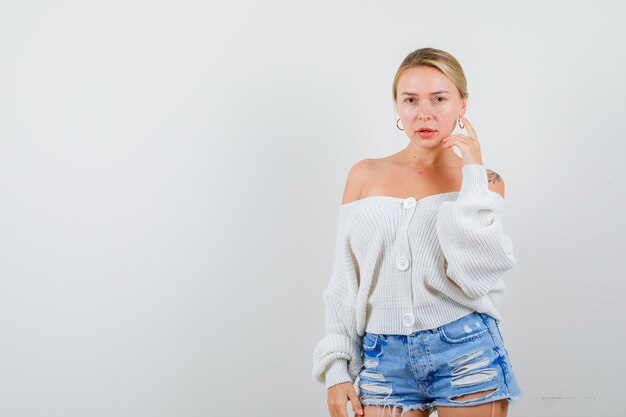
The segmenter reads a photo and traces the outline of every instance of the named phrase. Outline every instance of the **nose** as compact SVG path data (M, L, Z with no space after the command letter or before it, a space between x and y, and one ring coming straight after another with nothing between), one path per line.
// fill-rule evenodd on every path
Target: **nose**
M430 120L432 117L432 108L430 103L423 103L426 101L424 100L419 104L418 111L418 120Z

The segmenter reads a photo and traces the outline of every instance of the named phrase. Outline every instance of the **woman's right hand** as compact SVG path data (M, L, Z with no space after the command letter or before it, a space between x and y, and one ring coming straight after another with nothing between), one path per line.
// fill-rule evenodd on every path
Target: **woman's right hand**
M359 417L365 415L360 402L351 382L344 382L332 386L328 388L327 403L331 417L348 417L346 407L347 401L351 401L353 409Z

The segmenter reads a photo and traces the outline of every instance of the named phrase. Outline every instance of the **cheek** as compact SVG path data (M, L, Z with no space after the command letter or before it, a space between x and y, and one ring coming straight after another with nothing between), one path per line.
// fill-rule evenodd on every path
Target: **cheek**
M455 123L457 118L459 114L459 112L454 110L451 106L449 107L441 110L438 114L442 122L448 123L452 125Z
M451 103L444 103L446 104L441 104L437 109L438 113L443 116L448 116L453 118L456 113L455 105L454 107Z
M413 114L415 111L415 106L410 106L402 104L401 104L397 106L397 111L399 115L407 114L408 115Z

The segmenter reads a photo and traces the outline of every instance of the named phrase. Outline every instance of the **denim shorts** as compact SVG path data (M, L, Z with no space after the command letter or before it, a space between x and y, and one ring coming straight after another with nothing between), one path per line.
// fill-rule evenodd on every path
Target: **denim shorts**
M409 335L388 335L365 332L363 339L363 366L358 378L359 398L363 406L371 405L400 407L405 410L426 409L432 410L435 406L472 406L506 398L511 402L518 400L522 395L500 332L498 321L485 313L473 312L465 316L437 328L415 332ZM466 394L492 390L496 390L479 398L468 400L453 399Z

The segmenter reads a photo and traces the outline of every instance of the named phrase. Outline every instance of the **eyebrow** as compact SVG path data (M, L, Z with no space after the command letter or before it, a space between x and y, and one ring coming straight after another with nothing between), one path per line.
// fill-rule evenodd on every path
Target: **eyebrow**
M432 95L444 93L448 93L450 92L445 90L441 90L439 91L438 91L430 93L430 95ZM419 94L408 92L402 92L401 95L408 95L419 96Z

